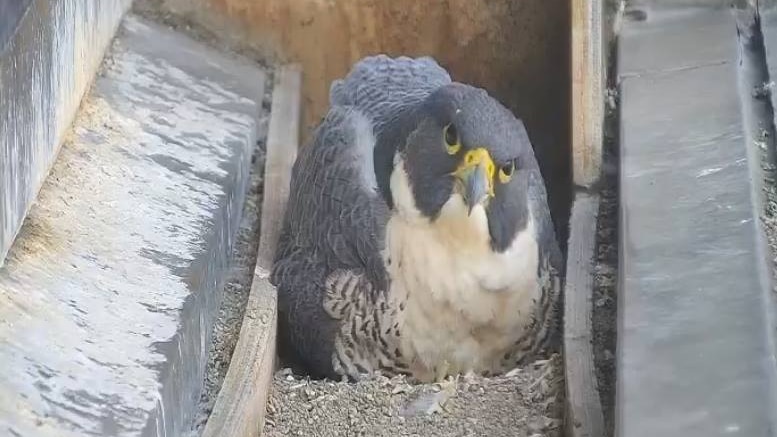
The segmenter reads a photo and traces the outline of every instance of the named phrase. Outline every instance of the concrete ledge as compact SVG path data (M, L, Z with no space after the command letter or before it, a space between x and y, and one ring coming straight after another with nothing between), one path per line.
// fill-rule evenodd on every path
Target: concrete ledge
M227 373L213 409L202 435L204 437L255 437L261 435L264 423L267 399L271 386L276 353L277 319L277 291L269 280L290 189L291 176L299 145L302 72L300 66L292 64L280 68L276 73L267 143L267 154L265 165L260 243L257 255L257 262L239 337Z
M760 165L752 156L739 86L741 72L736 19L729 8L699 7L684 9L657 8L625 15L633 19L624 23L620 39L619 74L621 82L621 220L619 309L617 359L616 435L620 437L661 436L711 437L728 435L775 436L775 373L773 331L769 317L773 304L759 217L758 186L752 170Z
M264 90L264 73L247 62L223 56L190 40L129 16L124 22L91 93L84 102L75 124L19 235L0 274L0 436L177 436L189 428L199 397L213 321L244 198Z
M121 18L131 4L130 0L1 0L0 5L0 107L0 138L3 142L0 153L0 266L44 180L55 158L63 137L97 68Z

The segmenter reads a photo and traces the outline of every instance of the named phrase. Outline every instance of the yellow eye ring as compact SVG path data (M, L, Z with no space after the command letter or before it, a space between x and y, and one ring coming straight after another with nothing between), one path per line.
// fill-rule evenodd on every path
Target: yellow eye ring
M444 140L447 152L450 155L455 155L461 149L461 145L459 141L457 130L453 124L448 124L443 131Z
M498 175L500 182L504 184L508 183L511 179L514 173L515 169L515 161L511 160L510 162L500 167Z

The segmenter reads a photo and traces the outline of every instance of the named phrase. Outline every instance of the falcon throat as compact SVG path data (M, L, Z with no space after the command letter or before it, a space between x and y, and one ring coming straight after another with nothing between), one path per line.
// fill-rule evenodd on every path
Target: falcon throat
M522 349L519 344L527 333L536 302L540 300L541 291L536 278L539 263L538 250L531 216L523 229L517 233L506 251L498 252L493 250L486 211L488 194L474 201L455 189L434 220L425 217L416 207L409 178L400 159L391 175L391 191L395 208L387 224L384 258L390 282L389 299L401 310L397 312L399 331L398 347L412 374L421 380L433 380L447 375L472 371L480 373L498 373L515 367Z

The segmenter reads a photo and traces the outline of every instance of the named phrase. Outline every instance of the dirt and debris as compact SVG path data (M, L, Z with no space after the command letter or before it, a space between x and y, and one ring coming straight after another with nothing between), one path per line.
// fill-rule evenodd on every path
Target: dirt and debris
M553 355L550 359L538 361L524 368L516 369L502 376L486 378L470 375L464 375L436 384L411 384L402 376L389 378L378 375L356 383L303 379L286 368L275 373L263 434L269 437L316 436L367 436L371 437L424 436L556 437L563 433L563 364L560 355Z
M614 418L616 375L617 305L618 263L619 155L619 98L617 72L617 54L618 32L616 23L621 4L621 0L608 0L605 4L606 25L611 32L608 36L608 52L607 87L605 91L605 118L603 126L603 145L602 178L599 185L600 204L598 214L596 241L596 255L594 267L593 312L592 316L594 360L597 381L604 420L606 436L614 436Z
M594 363L607 436L612 436L614 431L615 381L615 370L617 297L618 267L618 147L617 143L618 133L618 100L617 91L612 88L607 90L606 118L604 127L603 170L599 193L600 199L596 235L596 255L594 267L593 310L592 321L593 331Z
M617 309L617 273L618 251L617 243L618 229L617 213L618 209L617 192L617 176L606 176L600 196L599 216L597 226L596 258L594 268L593 314L594 359L601 403L605 421L605 427L612 436L613 412L615 396L615 361L616 331L615 320Z

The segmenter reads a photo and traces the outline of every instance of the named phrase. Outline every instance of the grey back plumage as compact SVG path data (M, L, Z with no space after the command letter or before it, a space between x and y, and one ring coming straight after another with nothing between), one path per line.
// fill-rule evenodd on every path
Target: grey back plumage
M365 58L357 62L345 78L333 82L330 88L330 106L353 106L361 111L372 120L376 134L380 135L384 126L407 108L415 106L436 89L451 82L449 74L433 59L429 57L412 58L406 57L390 58L384 54Z

